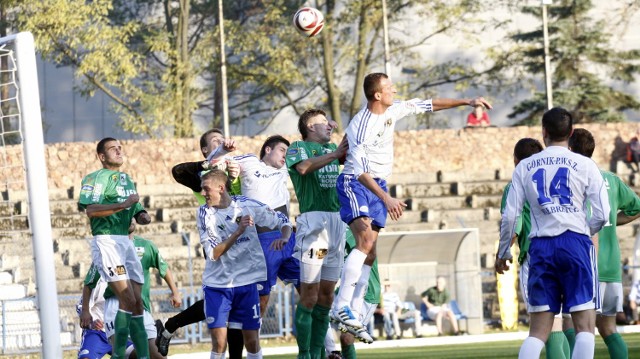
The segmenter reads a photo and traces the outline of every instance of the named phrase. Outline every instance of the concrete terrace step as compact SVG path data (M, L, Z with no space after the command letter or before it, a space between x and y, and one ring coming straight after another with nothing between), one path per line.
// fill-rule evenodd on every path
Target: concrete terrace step
M74 194L73 187L69 188L52 188L48 188L49 200L57 200L70 199L74 198ZM26 190L22 190L16 191L11 190L0 192L2 200L19 201L26 200L28 197L28 193Z
M148 209L172 208L189 207L197 207L198 205L197 201L193 194L189 193L185 194L184 193L180 194L168 194L145 196L143 200L144 207Z
M427 173L393 173L388 180L388 184L432 183L438 183L464 181L488 180L507 179L511 178L511 172L504 169L488 169L480 171L474 171L474 173L469 173L465 171L449 171L443 170Z
M485 208L487 207L500 208L502 196L502 194L497 194L493 195L473 195L469 196L469 203L472 208Z
M486 208L464 208L460 209L428 209L424 211L424 220L427 222L435 222L443 220L450 220L460 218L465 221L479 221L493 219L492 217L495 211L491 211Z
M406 199L404 203L407 203L407 209L414 211L432 209L455 209L471 207L470 198L458 196L442 196L438 197L418 197Z
M502 180L494 180L492 181L480 181L460 182L456 182L452 184L452 194L463 196L474 195L502 195L504 188L508 183L510 181Z
M21 231L26 230L29 228L28 224L28 220L27 216L23 215L17 215L19 216L5 217L0 217L0 231Z
M415 184L397 184L389 186L389 193L394 197L429 197L446 196L452 194L452 183L417 183Z

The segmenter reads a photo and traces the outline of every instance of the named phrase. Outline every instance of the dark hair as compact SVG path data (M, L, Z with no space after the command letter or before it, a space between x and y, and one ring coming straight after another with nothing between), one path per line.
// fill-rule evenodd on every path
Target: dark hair
M569 146L571 151L582 155L591 158L593 153L595 149L595 142L594 138L590 132L586 129L578 128L580 129L575 129L569 139Z
M303 140L307 138L308 134L308 130L307 125L310 119L316 116L321 115L326 117L326 112L320 109L307 109L300 115L298 123L298 129L303 139Z
M388 78L387 74L381 73L372 73L367 75L364 79L363 87L366 99L370 101L374 100L374 96L376 92L381 92L380 82L382 78Z
M555 107L545 112L542 118L542 125L551 141L563 141L568 139L571 134L573 122L571 113L565 109L560 107Z
M216 168L203 174L201 177L201 182L210 179L216 182L222 183L226 184L228 180L228 176L225 172L221 170Z
M224 136L223 131L217 128L212 128L214 129L211 129L202 134L200 138L200 148L206 147L208 144L207 138L210 134L215 133L217 133Z
M516 144L514 148L514 156L517 161L523 160L533 155L542 151L543 147L541 143L537 140L532 138L521 138Z
M111 137L107 137L100 140L97 145L96 150L98 154L104 154L105 152L105 146L107 142L116 141L118 140L116 139Z
M260 157L258 158L262 159L265 156L267 147L272 149L279 143L284 143L287 147L291 144L290 143L287 139L282 136L278 135L275 135L268 137L263 144L260 151Z

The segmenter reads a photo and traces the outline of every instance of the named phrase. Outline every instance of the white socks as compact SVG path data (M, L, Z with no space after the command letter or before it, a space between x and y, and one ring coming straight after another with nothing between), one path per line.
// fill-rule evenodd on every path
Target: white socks
M353 249L346 259L343 268L343 272L341 278L341 283L336 302L336 309L339 309L350 304L352 300L356 285L361 276L363 265L367 255L357 249Z
M545 345L545 343L539 339L535 337L529 336L524 341L520 349L518 359L539 359L541 352Z
M261 349L256 353L251 353L247 352L247 359L262 359L262 353Z
M225 356L226 352L221 353L217 353L212 351L210 355L210 359L225 359Z
M368 283L370 274L372 267L368 265L363 264L361 271L361 275L358 281L354 290L353 297L351 301L351 309L356 319L360 320L360 314L361 314L365 296L368 288Z
M595 349L595 337L594 333L584 332L580 332L576 334L574 350L572 355L572 359L593 358Z

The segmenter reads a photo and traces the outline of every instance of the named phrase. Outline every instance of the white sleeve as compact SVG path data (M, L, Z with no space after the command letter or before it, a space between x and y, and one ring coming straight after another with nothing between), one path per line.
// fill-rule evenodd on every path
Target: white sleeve
M196 219L196 226L198 230L201 244L203 249L204 253L206 259L214 260L213 250L217 245L221 243L221 239L219 235L215 229L209 231L207 227L206 219L206 211L205 209L206 205L199 207Z
M254 222L258 225L262 227L273 228L277 228L281 229L286 226L291 227L292 226L287 217L287 216L280 212L275 211L266 205L256 201L252 201L256 203L256 206L252 206L252 210L254 217Z
M608 193L601 173L595 164L592 162L588 169L589 171L588 175L589 181L586 191L586 199L591 205L591 215L589 219L589 226L592 236L598 232L605 226L608 221L610 212L610 206Z
M521 175L517 166L513 173L512 184L508 194L500 225L500 239L498 253L498 258L503 259L511 259L512 257L510 250L511 241L515 233L515 228L517 224L517 217L521 214L525 199Z
M412 114L418 114L428 112L433 112L432 99L423 100L421 99L416 98L406 101L399 101L395 102L393 106L389 110L393 113L394 117L398 120Z

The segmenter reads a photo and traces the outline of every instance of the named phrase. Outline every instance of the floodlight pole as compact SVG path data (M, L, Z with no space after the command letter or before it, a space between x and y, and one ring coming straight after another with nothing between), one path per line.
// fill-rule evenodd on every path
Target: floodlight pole
M389 37L388 30L387 11L386 0L382 0L382 8L383 28L384 48L384 52L385 72L387 76L391 76L390 54L389 49Z
M549 52L548 20L547 11L547 5L551 4L553 0L542 0L542 9L543 31L544 51L545 73L545 83L547 102L547 109L551 109L553 106L553 97L551 77L550 59Z
M225 44L224 27L223 4L223 0L218 0L219 12L219 19L220 45L220 59L221 63L220 68L221 79L222 97L222 110L223 130L225 138L230 136L229 129L229 115L228 104L227 81L226 65Z

